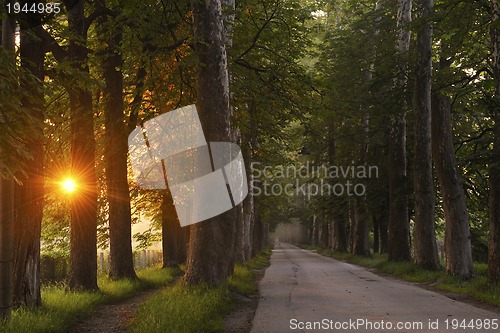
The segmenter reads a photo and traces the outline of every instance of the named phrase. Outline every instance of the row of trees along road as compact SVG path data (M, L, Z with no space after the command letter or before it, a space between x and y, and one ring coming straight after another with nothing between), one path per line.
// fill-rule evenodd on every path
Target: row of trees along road
M496 0L475 2L427 0L388 0L370 1L358 0L346 2L325 2L315 13L314 34L318 52L311 55L310 64L321 97L316 110L308 120L305 143L310 153L309 159L312 164L379 166L378 178L355 180L368 186L363 198L344 196L312 198L310 206L301 212L306 218L310 241L318 245L369 256L371 243L375 252L387 252L390 261L412 261L423 267L436 270L441 268L436 236L444 240L445 269L450 274L467 280L474 275L473 259L488 263L489 280L494 283L500 282L499 175L499 72L499 4Z
M241 205L226 213L188 228L180 228L169 191L150 191L138 188L132 180L127 158L127 136L136 126L162 113L196 102L208 141L232 141L241 145L248 170L251 161L286 158L278 142L287 141L288 131L275 129L284 123L300 119L303 99L297 92L310 85L300 61L307 45L304 22L311 14L307 5L295 0L284 6L278 1L262 0L245 0L235 4L234 0L179 1L66 0L61 3L61 13L25 10L13 13L15 1L5 0L1 9L2 33L0 59L1 156L0 219L0 317L8 318L14 306L35 307L41 305L40 282L41 255L69 258L70 269L66 287L71 290L98 290L96 248L110 246L110 279L135 278L131 241L134 236L143 247L157 240L163 240L164 266L176 266L186 261L185 283L216 285L226 280L236 262L248 259L266 245L270 217L259 212L272 204L249 195ZM152 221L151 229L132 236L131 225L144 217ZM64 193L61 183L67 176L75 182ZM36 1L20 1L20 8L30 8ZM262 86L267 88L267 96L262 95Z
M165 267L186 262L185 283L218 285L232 272L234 263L247 259L267 243L267 229L292 217L301 218L313 243L366 256L372 251L387 252L390 261L411 261L430 269L441 269L437 238L444 239L447 273L466 279L473 275L473 260L488 262L490 282L500 281L500 33L498 1L367 0L341 1L305 0L194 0L190 2L141 0L63 0L60 14L31 12L7 13L15 1L5 0L2 9L2 34L0 58L0 170L0 316L8 318L13 306L40 306L40 255L70 259L69 290L97 290L96 248L110 246L110 278L135 278L131 241L134 236L143 247L162 239ZM208 141L231 141L240 144L250 174L252 161L267 165L295 165L306 157L313 166L378 166L378 177L360 180L368 190L361 196L315 196L302 201L283 195L249 195L239 207L186 229L179 227L170 191L148 191L135 186L127 162L127 136L136 126L160 114L196 102ZM152 222L150 229L132 236L130 225L145 217ZM76 187L72 193L61 192L60 183L66 176L75 179ZM35 1L20 1L29 6Z

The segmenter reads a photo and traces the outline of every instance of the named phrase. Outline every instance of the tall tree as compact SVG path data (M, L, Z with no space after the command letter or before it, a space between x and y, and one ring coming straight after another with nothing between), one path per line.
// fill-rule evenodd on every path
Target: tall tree
M44 199L44 165L43 126L44 117L43 113L44 99L42 87L44 75L44 64L45 54L43 41L32 31L32 25L41 25L41 17L37 14L28 14L21 22L20 50L21 66L36 79L26 79L21 81L21 88L31 92L31 96L22 100L23 107L28 110L30 117L24 120L27 131L23 140L31 157L23 160L25 167L23 175L17 176L22 180L22 185L16 185L15 190L16 222L14 228L15 255L14 270L14 301L16 305L35 306L41 305L40 282L40 238Z
M181 227L177 215L172 196L168 189L163 191L162 198L161 212L162 232L163 267L176 267L186 261L186 251L187 243L184 235L188 232L188 227Z
M488 272L489 280L496 283L500 282L500 30L499 26L500 20L500 3L496 0L491 0L492 23L491 34L491 43L493 71L495 84L495 94L493 114L495 123L493 134L494 139L492 157L490 166L489 177L490 192L489 197L489 241Z
M68 87L71 116L71 152L72 160L71 164L72 172L79 185L78 191L73 195L71 203L71 232L69 289L97 290L97 192L95 166L95 145L92 95L85 83L75 82ZM85 19L85 1L67 0L65 4L68 12L68 24L70 39L68 48L69 58L73 67L77 69L76 76L83 77L87 76L89 72L88 61L88 50L86 46L88 23Z
M197 106L200 119L208 142L221 141L230 141L232 137L230 125L229 86L226 49L224 42L224 31L221 0L191 0L191 5L193 10L195 51L199 62L198 69L198 79ZM231 272L231 264L234 239L236 215L235 210L231 209L223 214L191 226L186 273L184 277L185 282L189 284L206 283L210 285L214 285L224 282Z
M120 22L113 18L107 16L99 20L99 30L102 34L106 46L103 52L102 62L105 85L104 91L105 109L105 145L104 154L105 158L106 192L109 208L109 219L110 263L109 276L114 279L123 278L137 278L134 270L131 235L131 208L127 169L128 137L127 128L124 121L123 72L122 74L123 60L121 46L123 35L123 28ZM106 7L106 3L102 0L96 4L102 12Z
M440 265L435 234L434 190L432 162L431 133L431 96L432 74L432 31L431 20L433 4L433 0L418 0L421 24L417 34L416 74L414 96L414 113L415 117L414 132L414 156L414 169L413 173L415 197L414 253L414 261L419 265L428 269L439 269Z
M353 253L364 256L370 256L369 235L369 217L370 215L368 210L366 194L356 197L354 201L354 232ZM359 165L367 166L368 165L367 161L369 149L369 143L370 137L369 133L370 117L370 113L368 107L362 106L361 114L362 119L361 120L363 131L362 140L359 155ZM364 82L365 84L369 84L372 79L372 74L369 70L365 70L363 74Z
M14 196L13 188L14 182L12 179L6 179L2 175L0 178L0 320L6 319L10 319L12 310L12 301L13 287L12 283L13 273L13 242L14 204L13 200ZM2 24L1 38L2 46L2 52L6 51L10 54L6 57L2 56L2 60L8 62L0 64L6 67L11 66L15 66L14 54L15 48L15 32L16 24L14 19L7 17L2 17ZM0 119L0 123L5 123L8 119ZM6 147L1 147L2 151Z
M406 134L406 117L407 105L405 97L398 99L397 108L391 116L388 141L389 151L388 163L389 195L388 251L389 260L394 261L407 261L411 259L409 237L408 196L406 183L407 179ZM407 54L410 44L410 31L408 25L411 20L412 0L398 0L397 5L397 26L399 30L396 45L396 52L400 62L399 66L400 70L395 81L395 87L399 92L405 92L407 84Z
M473 274L473 265L471 249L471 239L465 195L459 171L456 165L456 161L455 152L453 144L453 137L451 121L451 102L449 97L439 92L435 92L432 97L432 151L437 177L439 182L443 200L443 205L446 223L445 228L445 241L446 271L450 274L465 279L471 278ZM447 59L441 58L440 63L440 69L442 70L450 66L451 60Z

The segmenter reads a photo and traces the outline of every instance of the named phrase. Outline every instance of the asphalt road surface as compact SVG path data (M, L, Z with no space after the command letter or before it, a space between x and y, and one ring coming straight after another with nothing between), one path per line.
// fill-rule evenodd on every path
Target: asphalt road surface
M378 276L363 268L334 260L287 244L279 244L275 249L271 257L271 265L259 283L260 297L253 323L251 333L312 332L472 332L477 333L500 332L500 316L498 311L492 312L463 303L434 292L429 291L412 284Z

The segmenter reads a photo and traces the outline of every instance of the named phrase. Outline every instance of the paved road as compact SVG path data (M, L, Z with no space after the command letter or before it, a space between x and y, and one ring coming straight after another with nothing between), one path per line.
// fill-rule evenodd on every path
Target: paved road
M362 268L338 261L286 244L281 244L275 248L271 257L271 265L266 271L259 285L261 295L254 319L251 333L312 332L472 332L477 333L500 332L500 328L494 329L496 324L500 325L500 315L446 297L411 284L381 277ZM469 327L452 329L452 324L461 324L464 319ZM485 328L489 319L490 329ZM476 320L471 325L470 319Z

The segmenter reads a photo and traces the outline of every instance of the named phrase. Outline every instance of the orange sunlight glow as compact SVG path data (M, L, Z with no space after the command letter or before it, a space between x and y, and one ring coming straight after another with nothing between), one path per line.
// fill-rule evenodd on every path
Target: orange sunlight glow
M70 178L66 178L61 184L63 190L69 193L73 192L75 191L77 186L74 180Z

